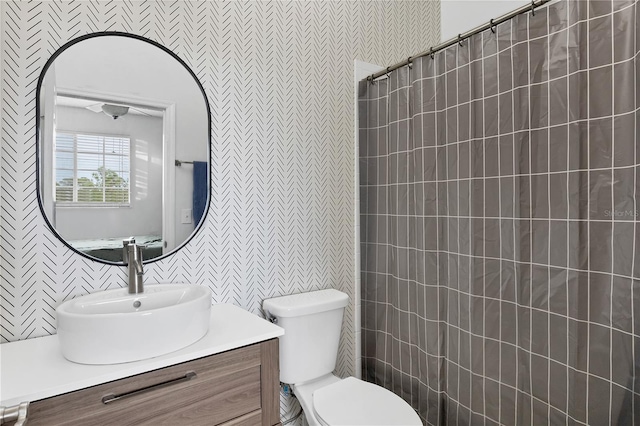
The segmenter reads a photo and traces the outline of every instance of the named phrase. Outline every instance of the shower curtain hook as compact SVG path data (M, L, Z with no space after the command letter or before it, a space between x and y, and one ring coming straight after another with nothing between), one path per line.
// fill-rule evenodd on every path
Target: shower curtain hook
M411 70L412 66L412 58L410 55L407 60L407 65Z
M458 43L461 48L462 46L462 41L461 34L458 34Z
M490 19L490 28L491 32L495 34L496 30L495 32L495 27L493 23L493 19L494 18Z
M432 61L434 58L434 51L432 46L430 49L430 54Z
M535 0L532 0L531 3L531 12L532 16L535 16Z

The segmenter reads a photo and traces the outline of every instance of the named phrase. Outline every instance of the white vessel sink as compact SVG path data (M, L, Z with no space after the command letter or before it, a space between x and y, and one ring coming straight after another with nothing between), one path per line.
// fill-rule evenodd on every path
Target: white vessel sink
M56 309L57 317L57 332L64 357L71 361L84 364L115 364L151 358L175 351L195 343L207 333L209 327L211 304L211 292L207 287L199 285L181 284L160 284L145 286L142 294L128 294L127 288L99 292L80 297L64 302Z

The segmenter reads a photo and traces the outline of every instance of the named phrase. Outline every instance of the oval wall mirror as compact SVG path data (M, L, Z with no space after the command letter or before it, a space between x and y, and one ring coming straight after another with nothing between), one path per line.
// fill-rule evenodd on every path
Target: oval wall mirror
M122 240L133 236L143 248L144 262L157 260L179 249L197 232L207 212L209 203L210 111L203 87L194 74L181 59L163 46L141 37L124 33L106 32L87 35L71 41L57 51L46 64L39 79L36 98L36 126L37 188L40 207L51 230L69 247L82 255L104 263L123 265Z

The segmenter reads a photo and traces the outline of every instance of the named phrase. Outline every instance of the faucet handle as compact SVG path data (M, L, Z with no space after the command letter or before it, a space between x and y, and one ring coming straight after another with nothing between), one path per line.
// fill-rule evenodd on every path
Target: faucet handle
M135 238L132 236L127 239L123 240L123 262L126 264L130 263L129 262L129 245L135 245Z
M143 250L144 246L140 245L136 245L136 261L135 265L136 271L138 275L142 275L144 273L143 258Z

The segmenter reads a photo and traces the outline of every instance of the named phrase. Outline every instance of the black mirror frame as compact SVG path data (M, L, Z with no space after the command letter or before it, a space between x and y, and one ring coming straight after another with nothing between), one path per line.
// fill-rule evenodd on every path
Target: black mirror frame
M41 72L37 83L36 96L35 138L36 146L35 154L36 166L36 190L39 207L46 224L53 234L68 248L74 252L90 260L104 264L118 266L126 266L125 262L115 262L93 257L74 248L56 231L46 214L41 196L40 131L40 115L41 109L40 100L42 84L49 67L60 54L70 47L82 41L92 38L108 36L117 36L131 38L145 42L162 50L168 54L182 65L192 77L200 90L204 100L207 112L207 129L208 163L207 200L205 209L200 222L186 240L169 252L154 258L143 260L144 265L167 258L177 252L190 242L201 229L209 212L212 196L211 173L211 131L211 110L205 90L198 78L188 65L176 54L164 46L154 41L135 34L115 31L106 31L104 32L86 34L71 40L59 48L46 62Z

